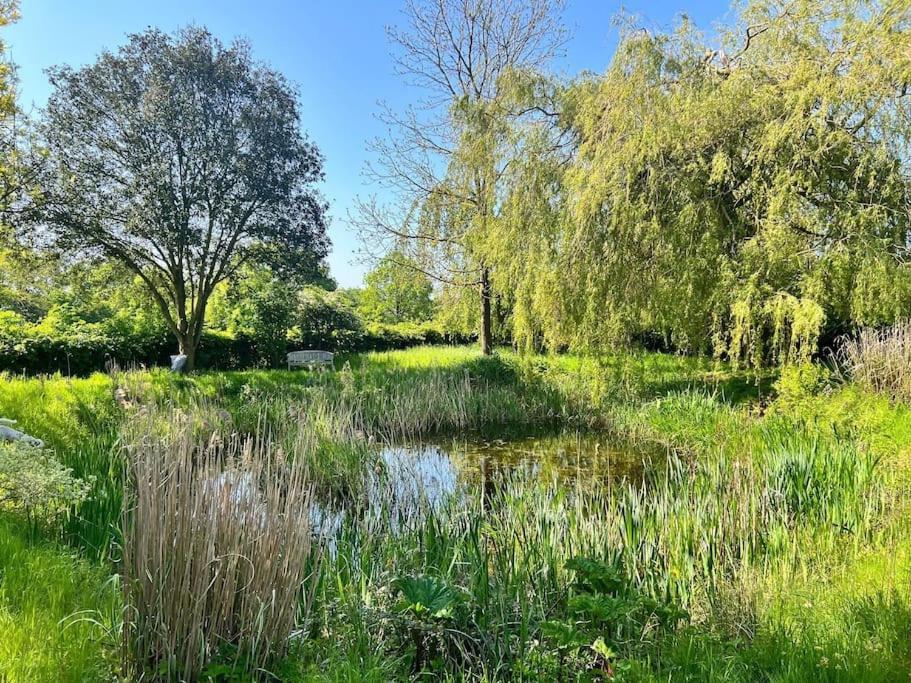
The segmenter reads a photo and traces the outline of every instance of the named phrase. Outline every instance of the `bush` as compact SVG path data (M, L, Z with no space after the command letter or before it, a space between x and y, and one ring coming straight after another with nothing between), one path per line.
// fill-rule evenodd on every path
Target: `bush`
M0 442L0 506L23 511L31 518L48 520L83 501L91 488L91 484L73 476L72 471L57 460L50 451L16 442Z
M778 398L775 404L775 410L786 414L794 410L806 401L811 399L827 387L831 374L827 368L818 364L804 363L795 365L789 365L782 368L778 379L773 385Z
M209 331L203 334L197 353L197 369L230 370L283 365L285 350L319 349L337 352L354 352L401 349L418 345L468 343L473 336L446 332L433 323L388 325L372 324L365 327L354 313L328 300L317 300L301 306L293 327L287 333L287 344L277 342L274 335ZM177 344L169 332L162 330L148 334L126 333L91 324L82 325L71 331L42 332L13 325L2 327L4 318L0 317L0 372L4 371L34 375L59 373L72 376L82 376L105 370L112 365L127 368L137 366L168 366Z
M176 343L169 333L160 333L150 337L109 335L93 332L52 336L48 335L19 337L3 336L0 331L0 371L21 372L28 374L49 374L58 373L74 376L82 376L105 370L113 365L121 367L146 366L167 366L170 362L170 354L175 353ZM197 354L197 364L199 368L226 370L245 368L256 364L257 351L251 339L245 336L234 337L225 333L207 332L202 337Z

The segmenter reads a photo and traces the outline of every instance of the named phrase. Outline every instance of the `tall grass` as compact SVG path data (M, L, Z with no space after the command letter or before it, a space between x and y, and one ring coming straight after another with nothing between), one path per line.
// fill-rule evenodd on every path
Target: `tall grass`
M889 396L895 400L911 401L911 321L903 321L883 329L865 329L855 338L849 338L844 341L838 352L840 363L851 379L863 388Z
M110 570L101 565L79 558L73 550L50 542L36 541L24 524L0 515L0 680L13 682L56 683L109 680L113 674L114 662L105 655L105 647L117 644L114 629L119 619L119 602L116 582L110 580Z
M286 652L293 631L306 611L307 600L302 598L308 568L313 560L310 517L311 494L306 471L306 453L278 453L267 439L218 438L202 441L189 429L163 437L140 428L141 438L130 440L129 457L133 494L124 510L124 534L122 570L125 609L124 648L138 676L144 671L165 672L169 678L195 680L210 662L229 652L229 660L250 673L263 672L272 658ZM143 423L154 428L154 419Z
M744 592L745 583L828 555L850 557L873 541L888 497L876 470L877 459L860 448L800 431L795 425L777 421L762 430L761 451L739 460L716 458L701 463L673 456L666 467L651 469L643 481L615 487L547 483L521 473L509 476L484 493L472 488L458 492L447 506L429 506L403 522L396 499L374 501L386 512L347 518L336 539L336 554L326 566L320 593L321 614L328 630L351 633L343 624L356 624L351 646L385 650L387 657L408 656L408 640L397 640L394 611L394 583L402 576L429 575L465 594L462 611L437 635L451 639L440 673L508 678L523 674L544 679L554 674L552 652L541 652L546 622L565 617L574 579L566 567L572 557L591 557L615 569L632 590L657 601L670 601L691 611L693 625L717 619L730 609L730 595ZM647 623L640 630L612 643L622 659L653 658L663 645ZM662 667L660 659L645 668ZM752 619L748 611L737 618Z
M134 676L200 677L258 675L296 643L282 679L385 680L407 678L413 668L442 679L576 680L613 671L619 680L849 680L867 668L871 680L888 680L901 671L911 634L911 587L894 594L851 593L834 580L897 547L911 534L899 518L909 502L878 457L896 446L879 425L876 452L842 427L861 421L853 414L840 416L839 431L806 424L789 410L755 410L734 405L752 390L726 380L711 362L651 354L609 357L482 357L467 349L417 350L352 357L337 373L238 372L176 377L154 371L74 381L29 379L12 390L0 383L0 414L18 418L81 476L96 475L99 495L76 511L67 538L82 548L123 547L124 648ZM449 499L420 488L419 477L400 487L387 479L408 474L383 467L377 451L389 442L479 432L498 437L535 427L568 425L615 427L629 438L666 446L669 458L646 467L644 476L603 487L604 477L560 482L523 472L464 482ZM553 623L585 629L592 620L573 611L578 597L571 560L590 557L622 585L621 593L597 597L612 658L593 654L589 642L575 649L554 640ZM403 609L402 585L429 587L453 602L431 615L416 603ZM93 641L82 664L69 644L54 655L77 671L95 671L103 650ZM875 576L859 568L851 586L880 587L897 575L892 564ZM655 614L672 603L690 612L683 623L659 630ZM835 590L822 621L802 591L819 598ZM819 661L823 655L834 660L850 647L838 675ZM0 636L31 633L5 625L0 605ZM328 519L333 527L325 532L316 548L315 527ZM905 416L882 399L878 403L900 423ZM874 636L882 641L881 650L863 649ZM26 660L40 657L20 644ZM832 397L807 396L816 406ZM210 663L227 662L229 674Z

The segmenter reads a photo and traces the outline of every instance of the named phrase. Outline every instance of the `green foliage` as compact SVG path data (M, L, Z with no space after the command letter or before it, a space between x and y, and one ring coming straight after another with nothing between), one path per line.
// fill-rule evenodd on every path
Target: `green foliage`
M105 524L108 488L122 488L111 440L130 436L129 415L158 415L146 432L168 436L176 425L190 425L200 437L269 431L274 446L305 444L317 498L330 511L331 541L314 571L315 593L305 601L311 617L287 660L268 667L283 680L393 680L415 675L445 679L622 680L894 680L905 672L911 628L906 473L902 467L911 444L906 408L849 386L827 386L825 372L795 367L789 372L801 386L799 401L787 389L759 404L740 384L744 376L709 360L660 354L527 356L503 352L489 359L466 348L426 348L348 356L346 369L332 373L253 371L174 376L165 372L131 372L82 380L12 379L0 384L0 413L16 417L29 432L46 439L78 477L98 476L90 498L75 513ZM482 486L468 478L447 499L413 501L396 490L370 485L393 475L377 459L377 442L394 433L425 440L440 429L493 429L501 439L514 427L538 428L547 421L558 424L605 424L637 443L666 445L673 455L653 458L620 480L610 459L569 482L521 470L508 473L489 467ZM24 667L58 660L63 671L105 662L109 616L78 620L66 630L41 620L46 653L21 644L36 635L26 621L7 628L3 618L5 574L0 581L0 629ZM246 665L242 652L226 644L204 670L220 680L239 680ZM67 609L101 609L85 585ZM116 521L123 504L110 499Z
M430 278L414 268L401 252L393 251L382 259L365 277L365 286L359 297L358 310L367 321L386 323L418 323L428 321L433 316L433 304L431 297L433 286Z
M565 604L566 621L550 620L541 625L542 634L558 653L559 666L562 670L567 664L567 656L571 657L571 667L579 671L599 670L612 677L614 671L614 661L619 657L618 652L630 640L643 640L665 636L674 631L679 623L690 618L687 613L671 603L655 600L639 592L630 579L624 576L619 568L602 561L590 558L574 557L566 562L565 569L574 575L572 593Z
M137 275L192 368L205 321L206 308L214 289L247 262L256 261L301 278L324 275L322 261L327 252L325 205L313 186L322 178L322 154L301 130L296 93L281 75L254 60L249 44L239 41L225 45L202 27L189 27L170 35L153 28L129 36L126 45L79 69L66 66L50 69L49 76L53 90L43 111L41 192L34 203L37 218L60 247L78 254L100 254Z
M450 618L456 605L462 597L458 591L435 577L423 575L404 577L394 581L394 587L401 594L401 599L396 608L400 613L408 613L419 619L442 620Z
M788 414L821 392L828 386L831 379L831 372L823 366L817 364L806 363L797 365L793 365L782 368L773 386L776 396L775 410L783 414Z
M250 340L258 364L268 367L279 366L285 361L288 333L295 312L296 290L267 269L247 267L215 293L207 323L216 328L225 330L236 337L244 337Z
M49 520L84 501L92 488L91 483L83 481L73 476L71 468L66 467L47 450L21 444L17 442L0 442L0 508L9 507L22 510L31 518Z
M831 330L895 320L911 311L911 273L903 256L911 223L904 209L909 192L906 148L911 135L905 86L911 72L907 3L880 3L866 0L801 1L782 6L758 0L740 9L715 46L686 20L670 35L627 29L610 66L603 76L584 75L561 92L562 116L550 136L538 130L524 133L523 156L514 164L501 220L494 223L482 252L494 271L499 292L514 292L513 331L521 347L604 349L647 333L666 338L678 349L706 350L753 365L808 361L823 334ZM559 143L563 134L573 138L569 165Z
M363 335L363 324L354 311L349 308L332 293L315 288L306 288L299 293L297 306L292 319L293 324L288 333L289 342L296 348L348 351L357 350L359 341Z

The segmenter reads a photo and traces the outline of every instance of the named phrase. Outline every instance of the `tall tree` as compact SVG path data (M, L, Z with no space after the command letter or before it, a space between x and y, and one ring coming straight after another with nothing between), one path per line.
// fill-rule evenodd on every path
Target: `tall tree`
M34 190L37 174L33 158L37 153L37 148L29 144L31 140L29 120L19 109L16 102L17 90L16 66L5 57L6 47L4 40L0 40L0 91L0 247L11 247L15 236L11 226L19 221L26 195ZM19 0L0 0L0 29L19 19Z
M390 138L375 142L376 162L367 173L385 192L383 203L374 198L360 203L356 220L365 234L365 243L389 251L390 243L402 251L410 264L448 287L463 287L475 292L479 303L479 335L482 352L491 353L491 304L493 295L490 263L483 257L482 243L498 218L506 169L509 164L512 120L535 113L538 108L520 105L514 96L517 75L542 68L560 50L566 36L560 22L563 2L551 0L407 0L404 11L407 27L387 31L396 49L396 67L409 84L422 88L425 95L418 105L399 115L387 110L382 117L390 129Z
M551 346L606 347L642 334L659 333L681 348L707 349L755 364L773 360L804 359L814 352L823 331L886 322L911 314L911 156L911 4L906 0L755 0L744 7L717 45L709 45L686 21L671 35L628 29L608 70L602 77L581 77L566 92L560 121L577 142L571 164L563 171L541 156L525 156L505 204L517 220L501 221L500 249L491 263L512 279L499 285L521 294L514 317L523 336L541 335Z
M431 298L433 286L429 277L410 265L404 255L397 251L389 254L379 261L375 268L365 275L365 286L359 297L358 310L369 320L388 323L421 322L429 320L433 313L433 302Z
M15 168L17 164L17 151L16 147L17 131L16 82L14 65L3 58L0 62L0 209L6 210L10 204L17 186ZM14 0L0 0L0 28L7 26L18 19L18 2ZM4 42L0 40L0 51L6 52Z
M98 254L122 262L144 282L192 368L205 319L206 308L215 287L249 262L261 259L276 268L316 274L327 251L325 205L313 186L322 178L322 156L301 131L296 93L283 76L254 60L249 45L241 41L225 46L203 28L188 28L171 35L153 29L133 36L117 53L104 52L93 65L76 70L66 67L49 70L53 91L44 114L42 133L48 156L40 207L46 232L60 247Z

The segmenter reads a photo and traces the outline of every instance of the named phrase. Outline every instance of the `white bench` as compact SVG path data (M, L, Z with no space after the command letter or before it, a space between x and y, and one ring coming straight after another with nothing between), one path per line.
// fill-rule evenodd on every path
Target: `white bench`
M333 363L334 354L330 352L318 350L291 351L287 356L288 370L301 367L306 367L309 369L316 367L320 368L331 367Z

